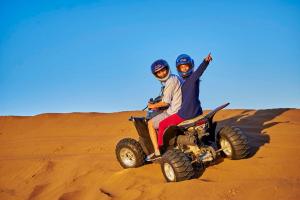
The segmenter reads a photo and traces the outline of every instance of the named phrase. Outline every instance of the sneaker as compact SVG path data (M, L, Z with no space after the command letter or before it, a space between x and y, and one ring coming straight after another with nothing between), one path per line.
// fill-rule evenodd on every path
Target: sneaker
M146 157L146 161L149 162L151 161L152 162L160 159L161 157L161 155L155 155L155 153L153 153L151 154Z

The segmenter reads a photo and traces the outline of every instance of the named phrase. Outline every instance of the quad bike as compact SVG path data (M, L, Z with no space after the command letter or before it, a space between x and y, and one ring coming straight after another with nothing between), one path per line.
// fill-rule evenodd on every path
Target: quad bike
M163 145L160 150L162 154L162 157L160 161L161 169L167 182L178 182L198 177L203 173L205 168L215 162L221 157L226 157L233 160L236 160L244 158L248 156L250 152L249 144L246 137L239 128L226 126L221 128L217 133L216 129L217 123L213 121L214 115L219 111L229 105L229 103L220 106L205 115L201 115L193 119L184 121L176 126L172 126L166 129L163 138ZM147 163L145 159L147 155L153 154L154 150L148 131L147 121L161 111L156 111L148 110L147 117L132 117L128 120L132 121L139 135L139 141L129 138L121 139L116 146L116 157L120 164L124 168L132 168L139 167Z

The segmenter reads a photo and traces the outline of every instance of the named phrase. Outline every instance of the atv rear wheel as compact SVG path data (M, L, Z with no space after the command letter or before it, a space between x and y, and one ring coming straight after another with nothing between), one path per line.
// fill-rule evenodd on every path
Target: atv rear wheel
M142 166L145 162L145 154L141 146L136 140L130 138L127 138L120 140L117 145L115 150L116 156L120 164L123 168L134 168Z
M164 154L163 154L161 162L161 169L165 178L167 182L177 182L181 181L188 180L194 177L194 170L191 161L188 156L183 153L182 151L178 150L169 150Z
M247 138L238 127L230 127L226 126L228 127L223 127L219 132L218 138L219 140L218 142L219 146L223 151L224 156L234 160L242 159L248 156L250 152L250 150Z

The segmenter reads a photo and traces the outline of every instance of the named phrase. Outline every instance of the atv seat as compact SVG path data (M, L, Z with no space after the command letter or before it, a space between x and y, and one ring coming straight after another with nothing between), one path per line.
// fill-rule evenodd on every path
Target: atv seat
M209 114L203 115L203 114L196 117L192 119L184 121L177 125L180 127L184 128L188 128L192 126L195 126L197 124L201 124L205 123L208 119L210 119L220 110L224 108L229 105L229 103L225 103L227 104L224 104L216 108L208 113Z
M200 115L192 119L188 120L186 120L182 122L179 124L178 125L179 127L188 128L195 125L198 121L205 121L205 117L202 113L202 115Z

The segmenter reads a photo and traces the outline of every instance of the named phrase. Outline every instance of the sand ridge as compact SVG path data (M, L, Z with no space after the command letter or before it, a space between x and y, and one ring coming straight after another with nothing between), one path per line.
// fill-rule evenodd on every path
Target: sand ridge
M239 199L300 199L300 175L299 171L300 157L299 151L300 135L300 109L240 110L222 110L214 117L219 123L218 128L225 125L232 125L240 127L246 134L251 144L252 154L250 158L237 161L224 159L217 164L207 168L202 176L197 179L176 183L166 183L164 179L158 164L151 164L135 169L122 169L116 160L114 151L116 143L122 138L127 137L137 138L137 134L132 124L127 120L131 115L138 116L143 116L145 112L93 113L51 113L25 117L13 116L0 116L0 199L25 199L29 200L40 199L50 200L57 199L61 200L86 199Z

